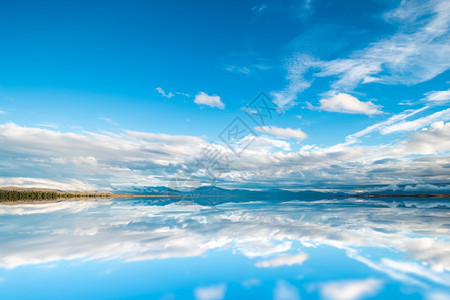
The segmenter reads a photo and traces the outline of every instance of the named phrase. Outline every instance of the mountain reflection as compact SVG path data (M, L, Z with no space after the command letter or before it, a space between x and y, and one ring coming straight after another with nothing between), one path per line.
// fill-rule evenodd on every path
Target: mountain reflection
M117 200L67 201L56 203L33 205L0 206L0 268L11 270L21 266L79 259L85 261L118 259L125 262L201 256L214 249L226 249L237 255L242 255L252 260L256 268L277 268L283 266L300 266L306 263L314 252L321 247L331 247L344 252L346 256L393 280L407 284L422 286L435 285L447 291L450 284L450 217L449 203L445 200L394 200L330 199L309 201L269 202L247 201L228 203L212 206L190 203L150 204L146 200ZM378 288L381 283L373 279L368 279L371 285ZM289 284L281 282L280 286Z

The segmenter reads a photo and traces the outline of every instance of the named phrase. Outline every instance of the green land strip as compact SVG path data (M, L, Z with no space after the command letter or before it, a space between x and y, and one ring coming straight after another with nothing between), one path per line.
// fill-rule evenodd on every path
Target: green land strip
M7 187L9 188L0 188L0 203L5 203L18 202L22 203L35 202L55 202L60 200L77 199L112 198L161 198L178 197L181 195L163 195L155 194L149 195L127 194L99 193L71 192L67 192L48 189L37 189L15 188Z

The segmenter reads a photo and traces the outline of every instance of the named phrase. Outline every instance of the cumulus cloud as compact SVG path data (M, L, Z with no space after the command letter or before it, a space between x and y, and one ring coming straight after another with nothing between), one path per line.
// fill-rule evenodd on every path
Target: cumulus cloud
M319 109L322 110L332 112L337 112L355 114L362 114L371 115L383 113L382 112L379 105L376 105L369 101L365 102L360 101L355 97L351 95L344 93L339 93L329 98L320 100L320 105Z
M218 284L220 285L215 285L204 287L199 287L195 289L195 298L198 300L220 300L224 298L226 290L226 285L224 284Z
M426 98L424 98L428 101L435 102L445 102L450 100L450 89L449 89L445 91L433 91L426 94Z
M293 255L281 255L276 257L272 259L261 261L256 262L255 266L260 267L268 268L269 267L290 266L295 265L301 265L308 259L308 255L305 253L299 253L301 254Z
M220 96L214 95L211 96L203 92L199 92L201 93L197 94L194 100L194 103L201 105L205 105L211 107L216 107L220 109L224 109L225 107L224 103L221 100Z
M340 281L330 282L322 285L321 294L324 299L343 300L353 300L360 299L364 297L370 297L376 295L382 287L382 283L380 280L372 279L367 279L365 280L354 280Z
M175 95L171 92L167 93L160 87L157 87L155 90L161 95L166 98L170 98L169 99L173 97Z
M278 137L285 138L293 138L301 140L307 138L307 134L302 131L301 129L281 128L273 126L259 126L255 127L255 131L267 133Z
M450 150L450 123L445 123L441 121L432 124L430 128L425 129L418 133L414 134L411 138L404 142L405 147L410 151L417 154L431 154L442 153Z

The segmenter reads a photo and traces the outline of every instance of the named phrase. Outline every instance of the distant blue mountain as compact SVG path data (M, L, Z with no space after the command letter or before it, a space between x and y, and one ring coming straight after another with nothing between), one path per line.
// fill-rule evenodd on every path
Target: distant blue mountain
M125 189L127 190L120 191L121 193L142 194L166 195L170 194L171 195L179 195L183 193L181 192L167 187L161 186L152 187L150 186L143 186L141 187L132 187Z
M404 187L399 187L399 189L394 191L391 189L381 189L375 192L365 193L359 193L349 194L341 192L337 193L313 191L308 190L302 191L291 191L280 189L255 190L235 189L226 189L215 186L203 186L187 191L180 191L162 186L153 187L149 186L143 187L132 187L120 192L136 194L169 195L179 195L180 197L157 199L151 200L155 202L167 203L183 201L188 201L203 205L216 205L228 202L262 201L278 202L294 200L300 200L305 201L314 200L332 197L348 197L362 195L379 195L383 197L390 195L395 198L395 196L404 195L426 193L426 192L411 190L404 190ZM428 193L442 193L431 189Z
M309 196L313 197L318 196L330 195L330 193L326 193L314 191L291 191L280 189L255 190L235 189L227 189L215 186L203 186L187 191L181 191L162 186L158 186L154 187L150 186L144 186L140 187L131 187L117 192L123 193L144 194L167 195L167 194L174 195L187 195L189 194L201 196L236 197L246 196L250 197L251 196L264 197L268 196L272 197L276 195L287 197L304 196Z

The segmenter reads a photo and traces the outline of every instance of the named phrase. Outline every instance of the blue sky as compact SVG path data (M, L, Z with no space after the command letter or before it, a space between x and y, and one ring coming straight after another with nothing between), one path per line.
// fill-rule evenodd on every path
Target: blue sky
M450 183L449 156L450 144L449 77L450 57L448 1L309 1L64 1L8 1L0 4L0 185L49 186L69 189L114 190L143 185L169 185L174 177L190 186L213 183L225 187L261 188L266 187L336 189L345 186L380 186L439 189ZM255 123L248 114L256 114L247 107L261 91L283 112L262 124ZM237 116L252 131L241 137L243 150L231 149L219 136ZM213 176L195 160L210 147L227 158L226 166Z

